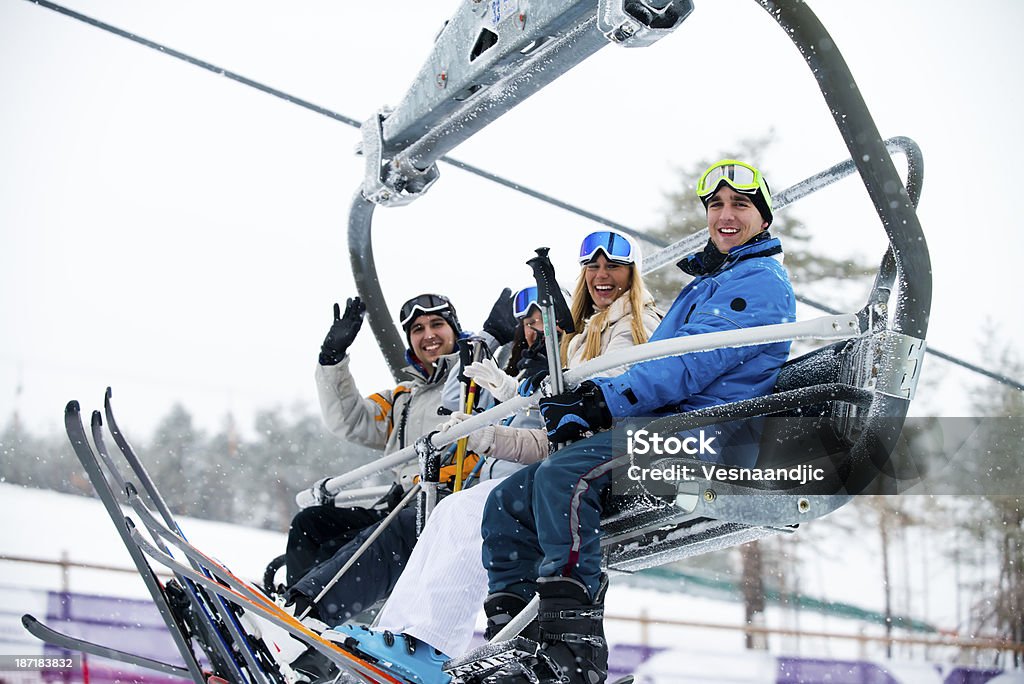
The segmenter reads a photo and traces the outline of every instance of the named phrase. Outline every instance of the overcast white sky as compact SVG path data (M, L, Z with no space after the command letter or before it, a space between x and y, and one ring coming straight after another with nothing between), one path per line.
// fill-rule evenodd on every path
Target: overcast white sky
M59 427L67 399L98 407L105 386L113 385L123 425L132 432L147 433L175 400L183 402L206 428L217 428L229 411L247 428L256 409L302 402L315 406L312 369L335 302L353 294L345 238L348 204L362 177L362 160L353 155L357 130L22 0L0 0L0 422L16 411L35 430ZM638 228L654 225L674 169L774 128L777 142L760 164L778 190L845 158L847 153L807 67L772 19L751 0L698 0L696 11L675 34L648 50L605 49L454 152L454 156ZM1023 334L1016 274L1024 250L1012 170L1024 156L1016 121L1024 106L1023 3L985 0L969 6L946 0L811 2L848 61L883 136L909 135L923 147L926 170L920 215L931 250L935 285L930 344L987 365L993 346L983 341L980 328L990 319L1008 343ZM68 0L71 8L360 120L401 99L456 2L299 2ZM529 282L524 262L540 244L551 246L563 280L572 281L574 245L593 225L447 166L430 194L407 208L377 211L375 249L385 293L394 304L422 290L450 293L466 327L479 327L499 288ZM863 255L875 262L883 250L882 231L861 185L849 180L791 208L813 229L819 248L837 257ZM368 328L353 347L357 378L366 393L392 384ZM965 410L957 391L978 380L931 358L924 372L946 380L932 410L951 415ZM828 302L829 291L807 294ZM978 192L994 180L997 192Z

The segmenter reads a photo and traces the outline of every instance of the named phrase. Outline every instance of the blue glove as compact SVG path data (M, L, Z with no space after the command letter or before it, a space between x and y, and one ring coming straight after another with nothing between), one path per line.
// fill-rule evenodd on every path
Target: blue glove
M553 443L560 443L574 441L584 436L588 432L596 432L612 427L612 417L600 388L591 381L586 381L576 389L539 401L539 408L545 423L549 440Z

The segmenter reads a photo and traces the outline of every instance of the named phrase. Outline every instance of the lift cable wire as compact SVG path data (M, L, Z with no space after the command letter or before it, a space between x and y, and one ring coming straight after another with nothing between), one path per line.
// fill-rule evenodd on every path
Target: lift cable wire
M353 127L359 128L362 124L355 119L333 111L199 59L52 2L48 0L27 0L33 3L188 63ZM599 224L607 226L643 240L657 247L666 247L669 242L640 230L634 229L548 195L446 155L439 160L462 170L562 209ZM957 365L1020 391L1024 391L1024 384L1005 375L968 362L928 346L926 352ZM796 299L800 302L832 315L837 315L844 312L797 294Z

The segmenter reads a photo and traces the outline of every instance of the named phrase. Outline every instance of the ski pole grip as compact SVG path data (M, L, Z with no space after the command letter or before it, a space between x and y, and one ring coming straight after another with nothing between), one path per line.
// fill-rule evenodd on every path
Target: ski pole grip
M464 373L466 367L474 361L473 343L471 339L467 338L459 338L456 342L459 351L460 365L458 376L459 382L467 386L470 380Z
M548 256L549 248L542 247L535 250L537 255L526 262L532 269L538 290L538 305L542 307L553 305L557 325L565 333L573 333L574 329L571 313L556 279L554 268Z

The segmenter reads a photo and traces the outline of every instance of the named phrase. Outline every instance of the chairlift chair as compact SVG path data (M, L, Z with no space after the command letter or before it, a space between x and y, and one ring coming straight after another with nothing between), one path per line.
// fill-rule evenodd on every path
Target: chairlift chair
M920 374L932 295L929 254L915 210L924 170L920 150L909 138L882 139L841 54L809 6L797 0L758 0L802 52L850 152L850 159L777 194L777 209L856 170L871 198L889 243L866 306L857 313L856 334L788 362L782 369L773 395L659 419L654 428L682 430L714 420L789 416L789 422L771 421L762 439L758 465L807 462L824 458L832 465L835 489L824 496L820 486L771 487L769 483L690 482L671 503L649 495L609 509L604 524L604 554L608 568L629 571L795 529L795 525L835 511L857 493L893 490L902 476L892 455ZM394 374L402 365L404 344L381 293L372 250L372 220L376 206L401 206L417 199L438 180L437 162L450 150L609 42L628 47L645 47L674 31L695 10L690 0L560 0L487 3L466 1L437 37L434 50L398 108L378 112L361 126L367 173L351 204L348 233L352 270L378 344ZM705 237L690 236L648 257L648 264L662 265L703 244ZM889 155L898 151L907 157L908 180L905 188Z

